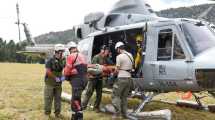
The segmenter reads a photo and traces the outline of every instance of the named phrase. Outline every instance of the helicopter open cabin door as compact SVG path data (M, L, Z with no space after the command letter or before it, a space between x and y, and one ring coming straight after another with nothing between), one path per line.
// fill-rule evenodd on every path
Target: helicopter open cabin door
M165 89L172 90L177 90L178 86L183 81L188 77L188 63L186 62L186 58L184 52L181 45L182 41L180 38L181 38L178 33L179 33L174 25L170 25L172 26L167 26L159 27L155 28L157 29L157 52L156 57L157 55L157 60L155 64L154 65L154 71L155 71L153 75L155 80L161 88L165 91Z

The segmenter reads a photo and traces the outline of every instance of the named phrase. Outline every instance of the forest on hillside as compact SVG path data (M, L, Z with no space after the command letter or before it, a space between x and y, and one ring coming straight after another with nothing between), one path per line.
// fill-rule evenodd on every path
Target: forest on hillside
M190 18L199 19L203 19L209 22L215 23L215 4L205 4L203 5L187 7L174 8L173 10L173 8L165 10L164 10L157 12L158 16L162 17L173 18ZM207 15L202 18L199 18L202 13L207 10L210 6L214 6Z

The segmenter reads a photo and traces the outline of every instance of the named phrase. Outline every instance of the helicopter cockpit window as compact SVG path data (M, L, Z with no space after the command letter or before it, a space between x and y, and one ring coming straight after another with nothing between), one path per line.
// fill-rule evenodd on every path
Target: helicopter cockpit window
M215 35L214 33L209 26L202 24L195 24L186 22L185 21L182 25L185 36L188 43L194 56L195 56L200 53L206 50L215 46Z
M181 47L177 37L178 36L174 35L174 46L173 55L173 59L185 59L185 55Z
M124 16L123 16L119 14L112 14L108 15L105 21L105 22L104 26L107 27L107 26L110 27L119 26L124 24L124 22L120 19L125 19Z
M171 60L172 48L172 35L173 33L171 29L164 29L166 30L161 30L158 37L158 49L157 60Z

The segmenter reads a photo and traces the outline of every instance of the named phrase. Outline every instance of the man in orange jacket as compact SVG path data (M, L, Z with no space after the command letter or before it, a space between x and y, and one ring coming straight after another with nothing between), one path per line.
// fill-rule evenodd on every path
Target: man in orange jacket
M86 85L87 81L87 63L86 58L83 54L79 53L77 48L77 44L73 42L71 42L68 44L68 48L70 52L70 54L67 58L66 63L66 65L64 69L64 74L70 82L70 83L72 87L72 96L71 103L72 115L71 120L83 120L83 115L81 103L81 98L82 92L84 89Z

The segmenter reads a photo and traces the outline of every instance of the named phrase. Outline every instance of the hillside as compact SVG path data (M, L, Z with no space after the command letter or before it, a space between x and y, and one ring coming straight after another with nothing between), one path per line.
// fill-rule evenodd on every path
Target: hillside
M74 37L75 34L73 30L64 30L66 31L52 32L48 33L35 37L35 39L36 43L41 44L53 44L60 43L65 44L69 42L69 41L73 41L75 40Z
M189 7L182 7L173 9L173 8L165 10L164 10L157 12L158 16L162 17L173 18L193 18L195 19L199 17L203 12L209 8L212 4L206 4L202 5ZM203 18L206 20L210 22L215 23L215 7L213 7L209 13ZM213 5L215 5L214 3Z
M162 17L173 18L198 18L198 16L202 13L208 8L212 5L210 4L205 4L203 5L188 7L173 8L165 10L164 10L157 12L158 16ZM74 40L74 36L75 34L73 30L66 30L64 31L56 32L52 32L35 37L36 42L40 44L49 44L60 43L64 43L64 44L70 41ZM207 14L204 19L208 20L207 21L215 23L215 7L213 7L211 11Z

